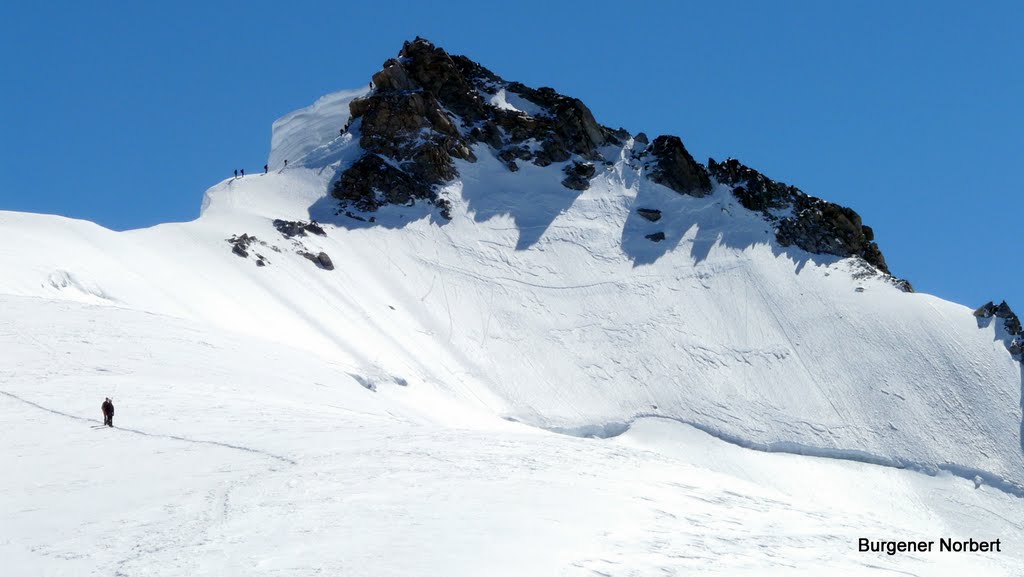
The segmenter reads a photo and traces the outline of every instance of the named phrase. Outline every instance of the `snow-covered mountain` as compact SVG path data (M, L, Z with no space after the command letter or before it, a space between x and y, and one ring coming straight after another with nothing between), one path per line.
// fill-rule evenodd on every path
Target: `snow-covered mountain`
M207 190L198 220L124 232L54 216L0 212L0 337L7 362L0 366L0 412L16 426L0 453L18 467L0 484L0 551L26 574L480 575L502 575L797 574L831 568L857 575L896 569L937 574L981 567L985 574L1011 574L1022 563L1024 488L1020 323L1007 306L974 309L915 292L890 273L872 232L854 212L770 179L736 161L697 163L677 137L640 135L599 125L582 101L505 80L470 60L416 39L374 76L372 87L331 94L274 122L269 173L226 180ZM1003 553L897 555L856 552L856 539L947 538L1002 539ZM115 431L88 430L105 395L118 403Z

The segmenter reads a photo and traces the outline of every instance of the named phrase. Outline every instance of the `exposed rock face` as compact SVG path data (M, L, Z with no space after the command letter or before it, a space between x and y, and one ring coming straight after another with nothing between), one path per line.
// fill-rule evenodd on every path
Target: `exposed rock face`
M666 234L662 231L650 234L644 236L646 238L654 242L660 242L666 239Z
M505 80L463 56L451 56L424 39L405 43L397 58L388 60L373 78L374 91L367 96L350 102L351 128L358 128L365 155L345 170L336 181L332 193L346 205L368 213L386 204L406 204L422 200L434 203L445 213L446 203L438 197L437 187L459 176L453 160L476 161L471 144L484 143L514 172L521 160L544 166L573 159L594 160L601 158L598 148L609 143L616 143L629 134L601 126L580 100L563 96L549 88L534 89ZM491 105L482 95L496 93L509 90L539 109L532 114ZM591 167L568 170L564 185L577 190L588 188Z
M566 177L562 182L563 186L575 190L585 190L589 188L590 179L594 176L596 170L593 164L588 163L584 164L578 162L568 166L564 170Z
M451 55L423 39L406 42L396 58L389 59L373 77L373 91L350 102L351 121L345 129L358 133L363 155L341 171L331 192L341 203L338 213L371 223L376 218L366 214L387 205L411 205L422 201L435 205L442 217L450 218L450 203L439 194L443 185L459 177L457 162L476 162L478 153L494 154L511 172L519 171L526 162L542 167L564 162L562 185L572 190L585 191L596 174L597 162L614 162L622 152L607 147L620 147L632 138L625 129L614 130L598 123L589 109L580 100L562 95L549 87L535 88L506 80L464 56ZM733 193L745 208L758 212L773 225L778 243L815 253L861 258L876 270L888 275L888 267L871 230L854 210L807 195L794 187L772 180L732 159L720 164L711 159L707 167L694 160L678 136L662 135L650 141L643 132L633 137L627 162L633 169L645 168L650 179L682 194L701 197L711 194L713 181L733 187ZM645 208L641 216L655 222L661 217L660 211ZM892 279L903 290L912 291L909 282Z
M433 202L438 200L434 187L458 176L452 159L476 160L452 119L432 93L418 85L400 60L392 59L372 78L377 89L365 98L353 100L350 104L351 118L359 121L360 146L367 152L342 174L332 191L336 197L351 204L361 211L373 211L383 204L405 204L421 198Z
M323 268L327 270L334 270L334 266L332 261L328 255L324 252L319 252L316 258L319 265Z
M370 212L377 210L382 204L407 204L417 199L435 200L436 196L430 184L417 180L408 172L396 167L377 154L367 154L358 160L341 175L334 188L334 196L349 203L359 211Z
M708 169L718 182L733 186L734 195L745 208L762 213L767 220L775 225L777 239L783 246L797 246L809 252L847 257L860 257L883 273L889 274L885 259L874 239L873 230L863 224L860 216L854 210L806 194L796 187L772 180L734 159L729 159L721 164L709 158ZM909 288L909 283L902 283L902 287Z
M320 225L314 221L309 222L299 221L287 221L280 219L275 219L273 222L274 227L285 237L290 238L297 236L305 236L309 233L321 236L326 236L326 233Z
M1015 314L1006 301L1002 301L999 305L995 305L991 300L974 312L974 316L981 318L990 318L995 317L1003 320L1003 327L1008 335L1005 344L1012 355L1020 356L1019 360L1024 363L1024 356L1021 356L1024 351L1024 328L1018 316Z
M334 270L334 266L332 261L328 255L322 251L315 255L309 252L304 251L299 253L300 255L309 260L320 268L327 270Z
M248 259L252 245L258 245L267 246L266 243L244 232L242 235L234 235L225 241L232 245L232 253L242 258ZM262 267L269 263L263 255L255 252L256 262L256 266Z
M995 305L991 300L974 312L975 317L984 318L996 317L1004 320L1004 326L1008 333L1012 335L1022 335L1022 325L1019 318L1010 307L1006 301L1002 301L999 305Z
M657 137L650 146L650 153L655 159L653 169L651 173L651 179L680 193L700 197L705 196L711 192L711 185L707 171L704 166L696 162L685 148L679 137L662 135Z

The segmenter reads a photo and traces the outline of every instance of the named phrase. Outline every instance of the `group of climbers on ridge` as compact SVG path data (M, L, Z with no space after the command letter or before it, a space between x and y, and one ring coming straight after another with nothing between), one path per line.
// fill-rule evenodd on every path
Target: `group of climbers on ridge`
M245 172L244 168L242 169L234 169L234 179L240 178L245 176ZM267 174L269 170L269 164L265 164L263 168L265 169L263 174ZM288 161L287 158L284 162L284 168L287 168Z

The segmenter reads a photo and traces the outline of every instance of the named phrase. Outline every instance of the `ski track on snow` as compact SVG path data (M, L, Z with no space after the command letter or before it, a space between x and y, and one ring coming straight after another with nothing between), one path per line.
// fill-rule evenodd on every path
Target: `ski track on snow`
M190 438L176 435L146 432L136 429L117 427L113 427L114 429L152 438L160 438L195 444L210 445L257 454L294 466L298 464L295 460L259 449L217 441ZM47 407L9 392L0 390L0 394L47 412L67 418L89 423L96 423L96 420L67 413Z

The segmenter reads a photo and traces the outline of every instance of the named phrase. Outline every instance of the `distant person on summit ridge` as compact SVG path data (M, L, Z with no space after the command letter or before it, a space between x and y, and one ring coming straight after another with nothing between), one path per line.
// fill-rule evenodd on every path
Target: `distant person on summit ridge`
M268 172L268 164L265 164L264 169L264 174L267 174Z
M243 177L244 177L244 168L242 169L240 169L240 176Z
M236 168L234 171L234 177L237 178L238 176L238 171Z
M103 403L102 402L101 408L104 418L104 425L111 427L113 426L112 422L114 414L114 406L111 398L107 397Z

